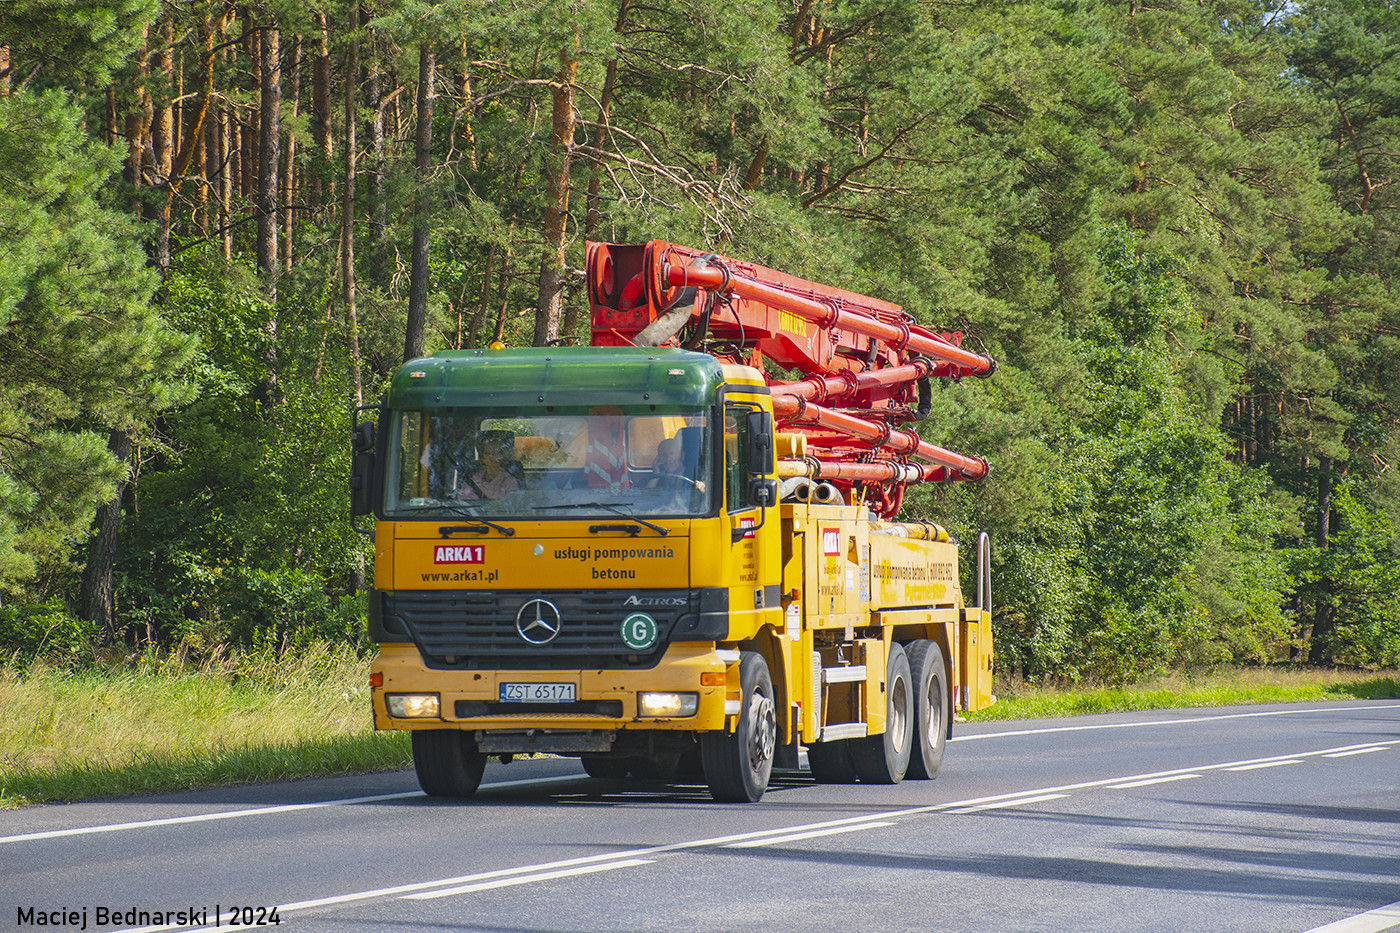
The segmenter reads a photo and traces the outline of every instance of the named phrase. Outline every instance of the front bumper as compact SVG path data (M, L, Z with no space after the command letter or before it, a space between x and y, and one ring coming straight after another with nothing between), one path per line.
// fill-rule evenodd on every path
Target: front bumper
M726 693L738 690L737 664L727 665L709 644L672 643L656 667L633 670L435 670L426 668L416 647L411 644L382 644L370 672L382 676L371 690L375 725L380 730L454 728L486 731L555 730L666 730L709 731L725 729ZM500 702L501 683L573 683L576 699L571 703L525 705ZM699 694L697 714L683 718L641 717L638 694L642 692L686 692ZM406 719L390 717L385 701L388 694L433 694L440 695L440 717ZM724 685L702 686L701 674L724 676Z

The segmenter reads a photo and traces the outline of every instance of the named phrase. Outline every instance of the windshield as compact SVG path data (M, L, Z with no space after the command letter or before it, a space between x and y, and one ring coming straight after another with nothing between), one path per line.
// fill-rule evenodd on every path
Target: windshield
M566 409L554 406L544 412L467 408L409 409L394 413L383 509L388 517L409 518L445 515L464 517L615 517L619 515L699 515L711 512L714 482L707 412L700 410L661 410L661 405L637 411L611 406Z

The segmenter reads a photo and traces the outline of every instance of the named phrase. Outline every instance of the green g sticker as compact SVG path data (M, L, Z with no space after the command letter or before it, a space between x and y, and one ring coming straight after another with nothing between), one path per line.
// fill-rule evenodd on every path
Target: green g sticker
M630 648L637 651L642 651L650 648L656 643L658 635L658 628L654 618L644 613L633 613L622 622L621 633L624 643Z

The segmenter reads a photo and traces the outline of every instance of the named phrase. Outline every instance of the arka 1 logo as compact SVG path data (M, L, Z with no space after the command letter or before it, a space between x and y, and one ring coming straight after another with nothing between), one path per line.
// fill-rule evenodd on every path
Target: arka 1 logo
M822 551L825 556L839 556L841 552L840 541L840 533L839 529L823 529L821 533L822 537Z
M484 545L437 545L434 552L434 564L478 564L484 562Z

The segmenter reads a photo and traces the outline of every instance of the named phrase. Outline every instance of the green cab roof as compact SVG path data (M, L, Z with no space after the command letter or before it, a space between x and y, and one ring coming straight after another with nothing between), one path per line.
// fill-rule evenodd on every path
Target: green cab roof
M714 403L723 378L719 362L710 355L672 348L577 347L573 348L523 348L447 351L406 362L392 378L387 405L395 409L456 406L528 407L532 406L661 405L704 407Z

